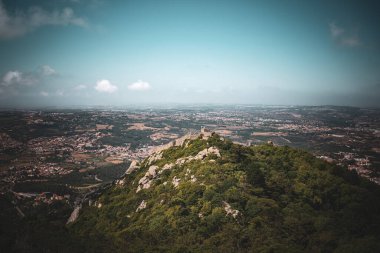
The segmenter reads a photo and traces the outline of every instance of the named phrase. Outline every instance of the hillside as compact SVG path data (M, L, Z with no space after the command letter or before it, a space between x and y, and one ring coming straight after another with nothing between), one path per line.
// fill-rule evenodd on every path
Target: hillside
M87 252L265 252L376 252L380 247L380 191L379 187L357 176L357 174L315 158L309 153L291 148L266 145L248 147L237 145L214 134L209 138L190 140L186 141L179 147L175 146L157 153L129 171L123 179L106 191L95 201L83 207L77 221L69 225L69 232L78 239Z

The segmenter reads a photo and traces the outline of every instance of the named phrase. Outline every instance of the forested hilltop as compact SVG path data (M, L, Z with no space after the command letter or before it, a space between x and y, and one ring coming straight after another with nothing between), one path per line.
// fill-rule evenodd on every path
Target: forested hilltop
M155 154L130 170L123 179L102 194L99 199L83 207L77 221L67 226L72 238L78 238L77 243L82 250L89 252L378 252L380 248L380 187L366 180L358 177L356 173L318 159L306 152L292 148L269 145L252 146L248 147L235 144L213 133L212 137L185 141L181 146L175 146Z

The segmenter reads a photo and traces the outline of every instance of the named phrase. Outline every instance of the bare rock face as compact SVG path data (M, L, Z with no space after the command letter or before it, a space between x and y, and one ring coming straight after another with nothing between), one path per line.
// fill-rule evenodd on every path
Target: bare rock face
M165 164L159 172L158 170L158 174L161 174L163 171L172 169L174 165L175 164L171 163L169 164Z
M141 210L145 209L147 206L147 202L144 200L142 200L142 201L138 207L137 206L136 213L140 211Z
M157 172L158 166L150 166L147 173L146 172L146 176L150 176L154 178L157 176Z
M216 155L217 157L221 157L219 150L215 147L210 147L198 152L198 155L180 158L175 161L175 163L168 163L164 165L160 170L158 166L150 164L162 159L162 151L157 152L148 158L148 165L151 165L145 175L139 180L138 185L136 192L137 193L143 189L149 189L154 181L163 171L172 169L176 165L180 166L186 163L190 162L194 160L203 160L207 157L211 155ZM175 177L172 182L175 188L179 185L180 179ZM193 176L190 180L194 183L198 180ZM137 164L130 164L132 168L137 166ZM118 184L123 184L123 182L118 182ZM182 139L181 141L182 145L183 143Z
M128 169L126 170L125 174L130 174L136 170L140 168L139 163L137 160L133 160L130 165Z
M188 161L190 157L183 157L185 158L180 158L176 160L175 164L178 165L182 165Z
M153 181L157 176L158 172L158 166L153 165L151 166L150 166L148 170L144 176L139 180L138 184L139 184L137 189L136 192L136 193L143 189L149 189Z
M218 158L222 156L221 155L219 149L215 147L212 147L208 148L208 155L213 154L215 154Z
M159 160L162 159L162 152L160 151L156 153L155 153L148 158L148 165L150 165Z
M173 184L175 188L177 188L179 184L181 179L176 177L175 175L174 178L172 180L172 184Z
M194 160L203 160L208 156L212 154L216 155L217 157L221 157L219 150L215 147L209 147L211 148L207 148L199 152L198 153L198 154L194 156L190 156L182 158L177 159L175 163L177 165L182 165L188 162L190 162Z
M115 183L117 185L124 186L126 184L126 180L125 175L128 175L132 173L138 169L140 168L140 166L139 161L135 160L133 160L130 165L129 167L126 171L124 175L121 179L116 180Z
M139 180L138 185L138 189L137 187L136 193L140 191L142 189L146 189L150 188L152 181L155 177L157 173L156 172L157 166L151 166L143 177Z
M117 185L124 186L125 184L126 183L124 178L122 179L116 180L115 184Z
M76 221L79 216L79 213L82 207L82 205L79 205L75 207L69 218L70 219L68 219L66 224L72 223Z
M218 157L221 157L219 150L215 147L211 147L207 149L205 149L203 150L198 153L194 158L197 160L202 160L208 156L212 154L214 154Z
M223 203L224 209L226 212L226 216L230 215L234 218L236 219L240 212L239 210L233 209L232 208L229 203L228 203L224 201L221 203Z
M148 170L144 176L139 180L138 185L136 192L136 193L142 190L142 189L146 189L150 188L153 182L163 171L172 169L174 165L175 164L171 163L169 164L165 164L159 171L159 167L154 165L150 166Z

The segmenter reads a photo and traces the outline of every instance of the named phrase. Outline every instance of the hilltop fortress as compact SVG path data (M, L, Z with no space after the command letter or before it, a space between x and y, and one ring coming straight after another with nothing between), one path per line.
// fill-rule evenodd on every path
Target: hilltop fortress
M178 146L182 146L186 140L192 140L196 139L201 136L203 140L204 139L208 139L214 132L213 132L206 128L202 126L201 128L200 135L198 131L198 133L192 133L191 131L187 134L168 143L155 147L153 153L157 153L161 151L165 150L171 147Z

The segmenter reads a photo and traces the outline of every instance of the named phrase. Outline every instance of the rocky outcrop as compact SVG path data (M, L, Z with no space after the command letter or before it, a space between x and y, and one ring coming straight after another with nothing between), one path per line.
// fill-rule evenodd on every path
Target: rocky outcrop
M157 152L152 155L148 158L148 163L146 164L150 165L159 160L162 159L162 152L160 151L158 152Z
M101 208L103 206L102 203L101 203L97 201L96 200L95 205L97 208Z
M157 176L157 171L159 167L154 165L151 165L148 170L144 176L140 179L138 183L138 187L136 191L136 193L143 189L149 189L153 181Z
M126 182L125 178L123 178L115 180L115 184L118 185L124 186Z
M79 205L75 207L70 216L69 219L68 219L66 224L69 224L75 222L79 216L80 211L82 207L82 205Z
M144 176L139 180L138 185L136 192L136 193L143 189L149 189L152 184L154 179L156 179L163 171L172 169L174 165L175 164L171 163L169 164L165 164L159 171L159 167L154 165L150 166L148 170Z
M203 139L212 136L213 132L209 131L208 129L202 128L201 131L201 135L197 134L189 133L181 137L166 144L159 146L155 148L152 155L147 158L147 167L162 159L163 151L170 148L174 146L183 146L187 147L190 141L198 138L202 137ZM160 175L164 170L171 169L175 165L181 165L185 163L185 162L189 162L193 160L202 160L210 154L214 154L220 157L219 150L214 147L209 148L204 150L200 152L195 156L190 156L185 158L181 158L176 161L175 164L166 164L159 173ZM113 182L117 185L124 186L126 182L126 175L128 175L139 169L141 167L139 161L133 160L128 168L122 177ZM145 183L144 184L146 188L150 187L150 180L144 179ZM140 191L144 187L140 187L137 191Z
M236 219L237 217L240 213L240 211L235 209L232 209L232 208L229 203L228 203L224 201L221 203L223 203L224 209L226 212L226 216L230 215L234 218Z
M221 157L219 150L215 147L210 147L201 151L196 155L177 159L175 163L170 163L166 164L160 169L155 165L151 165L145 175L139 180L138 185L136 192L137 193L143 189L149 189L154 181L163 171L172 169L176 165L180 166L186 163L196 160L203 160L207 157L211 155L216 155L217 157ZM157 153L153 158L149 157L148 164L149 164L162 158L162 153ZM179 184L180 178L174 178L172 183L176 188ZM194 184L197 180L193 174L190 179ZM117 183L120 184L122 183Z
M221 157L219 150L215 147L211 147L207 149L202 150L193 158L197 160L202 160L208 156L212 154L216 155L217 157Z
M130 165L128 169L126 170L125 174L130 174L136 170L140 168L139 163L137 160L133 160Z
M175 163L177 165L182 165L186 163L190 162L194 160L203 160L210 155L214 154L215 155L218 157L221 157L219 150L215 147L209 147L211 148L207 148L201 151L196 155L194 156L190 156L182 158L177 159Z
M138 207L137 208L135 212L137 213L138 212L146 208L147 206L147 202L144 200L142 200L142 201Z
M126 175L128 175L139 169L140 167L139 161L135 160L133 160L128 168L122 177L114 181L116 185L124 186L126 183Z
M158 173L159 174L161 174L163 171L172 169L174 165L175 164L171 163L169 164L165 164L162 168Z
M172 180L172 183L175 188L177 188L181 179L176 177L175 175Z

